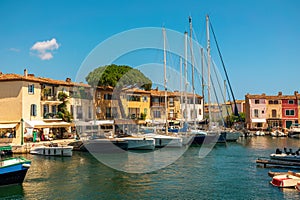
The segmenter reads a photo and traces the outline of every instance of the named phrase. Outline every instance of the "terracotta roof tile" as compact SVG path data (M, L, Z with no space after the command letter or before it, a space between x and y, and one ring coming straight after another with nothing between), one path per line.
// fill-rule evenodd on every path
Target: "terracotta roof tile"
M78 86L87 87L91 87L90 85L83 83L69 82L61 80L56 80L48 78L41 77L37 77L33 76L35 75L29 74L26 76L21 75L17 74L0 74L0 81L27 81L43 83L52 84L62 85L69 86Z

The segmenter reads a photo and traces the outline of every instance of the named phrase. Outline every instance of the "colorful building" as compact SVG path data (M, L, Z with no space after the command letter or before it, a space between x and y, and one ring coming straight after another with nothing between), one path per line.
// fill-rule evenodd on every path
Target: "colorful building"
M41 139L41 135L45 134L46 136L51 134L55 137L69 137L72 124L63 120L58 113L58 106L64 103L58 98L61 93L66 94L69 103L66 104L66 108L70 113L74 113L73 120L83 120L85 121L93 118L93 100L88 98L84 99L80 98L80 92L88 97L91 97L91 87L86 84L80 84L72 82L67 77L66 81L55 80L47 78L35 77L34 74L29 74L25 68L23 75L13 74L4 74L0 73L0 128L0 141L4 142L7 141L16 144L21 144L25 141L33 137L35 131L40 133L35 135Z
M247 94L245 98L245 102L246 106L245 105L246 111L246 120L247 128L251 130L263 129L267 129L266 117L267 117L266 113L267 109L267 104L266 96L265 94L259 95L253 95Z

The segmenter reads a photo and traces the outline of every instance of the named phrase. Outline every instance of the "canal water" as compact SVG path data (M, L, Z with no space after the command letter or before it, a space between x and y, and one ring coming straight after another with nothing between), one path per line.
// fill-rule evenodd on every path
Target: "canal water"
M173 163L164 168L154 171L146 173L128 173L116 170L104 165L87 152L74 152L73 157L46 157L26 154L27 158L32 160L32 165L27 174L24 182L22 186L9 186L0 188L0 199L75 199L194 199L280 199L300 199L300 193L293 189L279 189L274 187L269 183L271 179L268 175L268 170L277 171L288 170L286 169L272 169L259 167L254 161L259 157L268 157L269 154L275 152L275 148L282 148L287 147L296 150L300 147L300 140L285 138L272 138L268 136L262 136L250 138L240 138L236 143L218 144L204 157L199 157L199 151L200 147L191 147L178 159ZM143 160L139 161L141 165L145 164ZM175 148L169 151L177 151Z

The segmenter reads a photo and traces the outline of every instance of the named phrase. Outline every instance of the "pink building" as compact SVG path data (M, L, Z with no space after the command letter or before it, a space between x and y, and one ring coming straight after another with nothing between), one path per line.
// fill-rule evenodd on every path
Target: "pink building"
M267 108L266 103L266 99L265 94L259 95L251 95L247 94L245 100L246 123L249 130L254 130L267 129L268 126L266 120L266 112Z

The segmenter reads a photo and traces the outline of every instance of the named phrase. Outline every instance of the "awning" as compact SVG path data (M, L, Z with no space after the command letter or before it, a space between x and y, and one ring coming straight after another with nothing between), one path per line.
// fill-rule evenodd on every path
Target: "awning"
M6 129L10 128L13 128L18 124L16 123L10 123L6 124L0 124L0 129L3 129L8 128Z
M266 119L251 119L252 123L265 123L266 121Z
M62 121L58 122L47 122L39 120L34 120L36 121L25 121L25 127L38 128L52 128L67 127L71 126L71 124L67 122Z
M97 120L95 121L91 121L91 124L94 125L113 125L114 124L114 120Z

